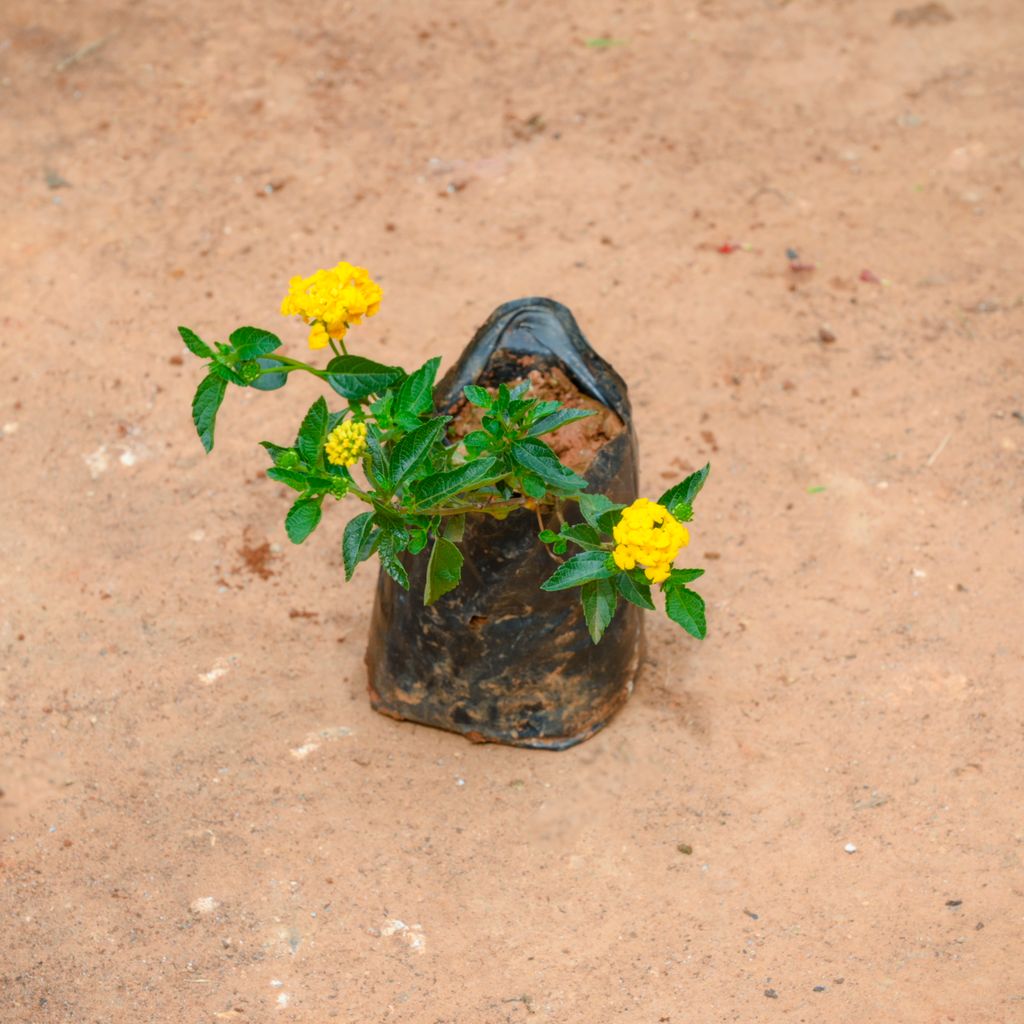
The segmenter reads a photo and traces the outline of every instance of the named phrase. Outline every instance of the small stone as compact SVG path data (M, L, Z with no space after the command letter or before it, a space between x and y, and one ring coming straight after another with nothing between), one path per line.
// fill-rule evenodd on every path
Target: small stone
M772 988L764 989L764 994L767 998L776 999L779 997L777 991Z
M844 846L845 853L852 854L857 852L857 847L851 841Z
M818 338L822 343L829 344L836 342L836 335L830 326L823 324L818 328Z
M205 896L194 899L190 905L191 911L198 915L205 915L213 912L219 904L212 896Z
M693 849L691 845L686 843L678 843L676 847L677 851L682 854L687 855L692 855Z
M943 24L953 21L954 17L943 4L936 2L929 2L914 7L898 9L892 17L892 24L913 27L921 25L936 25Z
M946 901L945 906L951 908L956 908L962 905L963 901L959 899L951 899Z
M816 985L818 986L814 986L813 991L818 993L826 991L826 986L820 985Z

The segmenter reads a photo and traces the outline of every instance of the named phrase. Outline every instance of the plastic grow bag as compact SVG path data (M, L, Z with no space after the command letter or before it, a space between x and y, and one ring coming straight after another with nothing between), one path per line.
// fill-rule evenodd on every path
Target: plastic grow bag
M629 697L641 661L642 611L623 601L599 645L592 644L576 590L545 593L538 587L558 566L538 538L537 513L520 509L501 521L482 516L468 517L461 547L465 558L461 584L428 608L421 603L428 557L403 555L412 588L404 592L385 572L380 572L366 658L372 707L384 714L461 733L472 740L557 749L573 746L597 732ZM626 505L637 497L637 450L626 386L614 369L591 348L567 307L546 298L527 298L503 304L491 315L438 386L434 398L442 411L457 412L465 384L492 386L558 367L578 390L614 412L623 429L598 448L588 468L576 467L594 490ZM544 526L559 528L551 517Z

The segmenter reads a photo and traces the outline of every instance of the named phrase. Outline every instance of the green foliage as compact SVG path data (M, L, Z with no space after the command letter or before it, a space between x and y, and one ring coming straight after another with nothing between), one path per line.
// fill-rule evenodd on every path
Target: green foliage
M226 392L226 382L218 375L211 373L199 384L192 403L192 413L193 421L202 444L207 453L213 449L216 416Z
M688 476L680 483L669 489L658 499L658 503L664 506L675 516L683 521L689 521L692 517L692 509L693 501L704 485L710 471L710 464L706 464L703 468ZM677 515L675 510L682 505L687 507L679 510L681 514Z
M595 413L566 407L556 400L530 398L528 380L488 388L473 384L463 390L479 424L460 439L450 433L451 416L439 415L434 390L441 359L432 358L412 372L337 350L322 369L279 354L280 339L265 329L240 326L225 342L207 343L188 327L178 331L189 352L205 363L205 373L192 402L193 422L206 452L212 449L217 415L229 385L267 391L284 387L293 371L309 372L346 402L334 410L322 395L309 406L292 446L262 441L271 462L266 475L296 493L284 523L290 541L302 544L321 522L324 499L351 497L365 505L344 527L341 543L345 579L350 581L358 565L376 555L384 572L408 590L410 558L428 557L423 602L429 606L459 585L463 566L462 542L468 515L503 517L522 508L535 509L543 521L559 523L557 530L541 528L539 537L560 564L540 586L546 591L577 590L591 639L597 644L613 620L621 600L649 611L656 609L652 586L642 566L623 571L614 560L614 530L625 508L604 495L587 492L587 481L563 463L543 437ZM687 586L703 574L703 569L673 569L659 587L668 617L696 638L706 634L705 602ZM327 437L346 419L366 424L365 451L353 450L354 466L335 465L326 456ZM692 521L694 501L710 473L707 465L666 491L659 500L680 522Z
M618 598L614 583L609 579L598 579L582 585L580 593L586 622L593 642L598 643L614 616L617 608Z
M440 535L435 541L428 564L426 586L424 596L424 605L431 605L440 597L456 587L460 581L463 562L463 556L457 545Z
M313 531L320 522L322 511L320 503L317 499L309 498L300 498L292 506L287 514L285 522L286 531L290 540L296 544L302 543Z
M397 367L384 365L357 355L344 355L333 358L328 364L326 379L329 385L339 394L347 398L357 400L365 399L372 394L380 394L405 376L404 371Z

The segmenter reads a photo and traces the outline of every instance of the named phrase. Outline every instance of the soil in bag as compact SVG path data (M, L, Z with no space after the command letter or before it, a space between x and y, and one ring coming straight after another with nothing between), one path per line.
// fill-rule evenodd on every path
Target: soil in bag
M412 586L405 592L382 571L379 578L367 655L371 702L378 712L458 732L474 740L560 749L582 741L601 728L630 695L639 664L642 644L641 609L623 602L598 646L590 639L576 589L549 593L538 588L559 564L536 536L541 528L536 512L520 508L503 520L469 516L461 548L465 559L461 584L428 608L422 602L427 556L402 556ZM450 434L457 438L476 428L478 412L461 394L467 383L490 388L530 379L530 397L555 398L572 407L592 408L598 414L571 424L545 438L562 460L587 479L591 489L625 505L637 497L637 452L626 386L614 369L591 348L568 309L550 299L530 298L503 304L488 319L438 386L435 397L440 409L455 417ZM544 517L543 527L558 530L553 510ZM574 502L563 506L570 522L578 519Z

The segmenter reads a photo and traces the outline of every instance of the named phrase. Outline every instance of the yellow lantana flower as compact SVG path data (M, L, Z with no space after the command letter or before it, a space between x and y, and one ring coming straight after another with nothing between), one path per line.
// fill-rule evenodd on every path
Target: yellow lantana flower
M320 269L308 277L297 276L290 279L288 292L282 302L281 311L284 316L298 316L311 326L309 345L314 349L326 347L330 339L339 340L344 338L350 326L359 323L364 316L374 316L379 309L382 298L382 290L365 269L343 262L330 269Z
M662 583L669 577L672 564L681 549L689 543L689 532L664 506L640 497L623 511L613 531L616 546L613 550L613 560L620 569L627 571L641 565L650 583Z
M328 436L325 446L325 453L328 461L335 465L344 466L352 466L358 462L366 448L366 440L367 428L365 423L346 420L333 430Z

